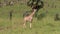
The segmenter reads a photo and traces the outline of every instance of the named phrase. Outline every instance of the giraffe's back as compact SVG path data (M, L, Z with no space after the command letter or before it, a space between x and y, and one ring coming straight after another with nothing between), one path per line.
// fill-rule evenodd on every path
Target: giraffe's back
M33 17L29 16L28 16L24 18L24 20L29 21L31 21Z

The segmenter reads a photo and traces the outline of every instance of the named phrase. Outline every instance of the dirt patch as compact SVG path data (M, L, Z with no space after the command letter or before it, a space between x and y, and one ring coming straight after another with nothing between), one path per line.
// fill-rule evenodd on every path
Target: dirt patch
M12 26L9 26L5 27L0 27L0 31L7 29L6 30L13 28L12 27Z
M0 26L0 30L3 30L5 28L1 27Z

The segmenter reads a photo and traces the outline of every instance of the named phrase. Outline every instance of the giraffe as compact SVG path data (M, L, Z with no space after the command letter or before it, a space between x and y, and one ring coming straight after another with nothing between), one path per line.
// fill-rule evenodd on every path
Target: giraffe
M32 23L33 17L36 11L36 9L32 9L32 13L29 15L24 17L24 20L23 27L26 28L26 23L27 21L30 22L30 29L32 27Z

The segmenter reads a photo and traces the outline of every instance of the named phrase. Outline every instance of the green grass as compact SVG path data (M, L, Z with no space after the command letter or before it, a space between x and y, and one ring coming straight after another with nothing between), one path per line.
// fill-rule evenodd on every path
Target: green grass
M58 3L54 3L59 7L55 8L50 8L52 7L48 8L47 7L45 8L46 10L40 9L38 13L39 14L45 12L47 10L48 10L48 12L47 16L42 19L43 20L38 20L35 18L33 19L32 28L31 30L29 27L29 23L27 23L27 28L25 29L22 27L23 23L22 25L23 21L23 17L22 16L25 11L28 11L32 9L26 5L21 4L23 5L18 4L13 5L15 6L5 6L1 8L0 9L0 34L60 34L60 21L54 21L54 17L56 13L60 13L59 2L60 4L60 2L56 1ZM10 10L14 10L13 14L13 18L11 22L9 19L9 11L12 11ZM50 4L50 1L49 2ZM52 4L52 3L51 2L51 4Z

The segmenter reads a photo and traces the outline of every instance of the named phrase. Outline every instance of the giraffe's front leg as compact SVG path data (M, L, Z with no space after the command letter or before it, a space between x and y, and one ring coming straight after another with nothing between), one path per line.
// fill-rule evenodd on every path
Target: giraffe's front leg
M32 23L33 19L31 19L30 22L30 28L32 28Z
M24 28L26 28L26 22L28 21L24 20L23 27Z
M32 23L30 23L30 28L32 28Z

